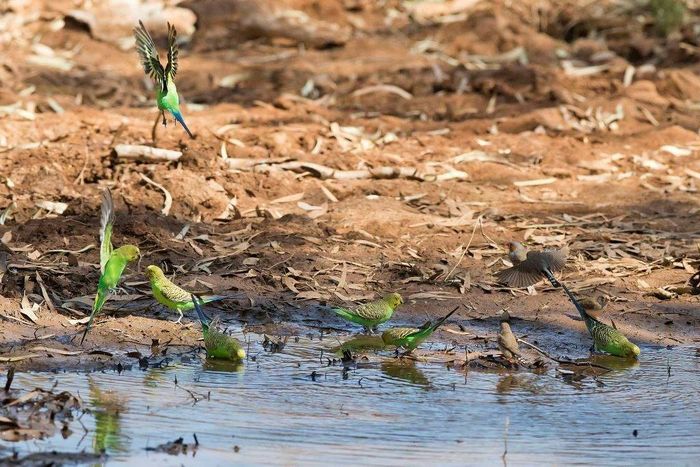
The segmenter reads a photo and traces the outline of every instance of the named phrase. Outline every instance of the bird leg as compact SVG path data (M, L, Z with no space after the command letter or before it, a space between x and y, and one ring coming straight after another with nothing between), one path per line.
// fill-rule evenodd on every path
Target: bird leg
M161 111L162 121L162 123L164 127L167 127L167 120L164 111Z
M177 321L176 320L176 324L182 324L181 322L184 316L181 310L178 310L179 315L180 315Z

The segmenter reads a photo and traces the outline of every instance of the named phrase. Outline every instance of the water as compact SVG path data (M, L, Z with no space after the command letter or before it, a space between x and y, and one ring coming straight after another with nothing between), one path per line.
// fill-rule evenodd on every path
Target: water
M660 349L643 347L639 364L617 365L617 370L577 382L551 371L541 376L528 373L489 373L449 369L445 364L398 362L387 352L374 355L356 369L344 372L341 365L326 366L334 342L303 339L289 342L280 353L266 353L254 336L249 353L257 358L238 367L226 364L203 364L198 358L176 359L165 368L84 374L23 373L15 376L14 388L50 387L57 382L57 389L78 392L92 412L80 419L90 433L85 434L79 423L71 423L72 435L65 439L58 435L46 440L14 443L0 442L0 453L16 450L21 454L42 450L99 452L103 447L108 454L107 465L145 464L158 465L224 465L229 463L291 465L300 464L352 464L397 465L435 463L443 465L502 464L507 425L507 465L601 464L610 465L650 464L697 465L700 458L700 411L699 396L700 358L693 348ZM182 437L190 444L196 432L200 445L196 451L174 457L145 449ZM608 359L598 362L611 367L619 359Z

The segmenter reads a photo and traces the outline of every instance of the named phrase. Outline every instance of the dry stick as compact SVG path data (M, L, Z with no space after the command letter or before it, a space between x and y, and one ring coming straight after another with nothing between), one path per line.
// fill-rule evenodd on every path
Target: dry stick
M74 184L78 184L83 185L84 181L84 173L87 167L89 160L89 154L87 144L85 146L85 156L84 163L78 175L74 181Z
M477 226L482 223L483 214L478 217L476 222L474 224L470 239L469 240L467 245L463 251L458 261L445 277L444 281L447 281L455 270L460 264L469 248L474 237Z
M56 313L56 309L53 302L49 296L42 278L38 271L35 271L35 275L38 283L40 287L43 297L49 309L54 313Z
M540 348L520 338L517 338L517 341L535 350L544 356L551 360L561 364L569 364L577 366L590 366L600 368L609 371L613 371L610 368L590 362L579 362L568 360L563 360L553 357L546 352Z
M4 388L5 393L9 392L11 385L13 381L15 371L15 367L11 366L8 370L6 378L6 382Z
M507 466L506 456L508 451L508 433L510 421L508 416L506 416L504 431L504 451L501 457L503 462L503 466Z
M152 139L152 144L156 145L157 137L157 128L161 115L160 113L156 115L156 118L153 126L152 129L151 135Z
M119 144L114 146L114 150L118 157L120 158L132 160L140 160L150 162L173 162L179 160L183 152L141 145L135 145Z
M283 159L272 160L268 159L252 159L230 158L225 160L231 169L244 171L265 173L277 169L308 174L320 179L358 180L363 179L387 179L402 178L427 182L441 180L441 175L423 173L414 167L395 167L387 166L358 170L340 170L315 163L295 160ZM465 180L466 174L456 177Z

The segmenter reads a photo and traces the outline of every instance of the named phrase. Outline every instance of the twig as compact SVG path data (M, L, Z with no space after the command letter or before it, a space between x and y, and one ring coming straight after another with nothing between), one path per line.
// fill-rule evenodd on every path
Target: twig
M458 171L451 171L446 174L439 175L431 173L424 173L413 167L395 167L387 166L357 170L338 170L334 168L311 162L285 159L257 159L229 158L225 160L231 169L249 172L267 173L277 170L283 170L310 175L320 179L356 180L365 179L407 179L425 182L431 182L445 179L448 174L450 179L468 179L468 174Z
M167 216L172 206L172 197L168 190L163 186L154 181L144 174L140 173L140 177L149 184L161 190L164 194L165 198L164 205L162 210L162 214Z
M5 393L9 392L11 385L13 381L15 371L15 367L11 366L8 370L6 378L6 382L4 388Z
M446 282L450 277L455 270L461 263L471 244L474 237L477 225L480 225L483 217L483 214L477 218L477 222L474 223L473 229L468 243L462 252L458 261L445 277L444 281Z
M501 457L503 462L504 467L507 466L507 462L506 458L508 451L508 435L510 420L509 421L509 416L506 416L504 431L504 451Z
M118 157L125 159L136 160L141 160L151 162L173 162L179 160L183 152L140 145L133 145L119 144L114 147L114 150Z
M583 362L578 362L570 360L564 360L553 357L546 352L540 348L520 338L517 338L517 341L535 350L544 356L551 360L561 364L568 364L578 366L590 366L600 368L609 371L613 371L610 368L587 361Z
M357 97L372 93L379 92L386 92L390 93L395 94L406 100L409 100L413 98L412 94L397 86L394 85L382 84L364 87L355 91L351 94L353 97Z
M38 271L35 271L35 275L38 283L40 287L43 297L47 305L51 312L56 313L56 309L53 302L49 296L42 278Z
M85 145L85 156L84 163L78 175L74 181L74 184L78 184L82 185L84 182L84 173L87 167L89 159L89 154L87 145Z

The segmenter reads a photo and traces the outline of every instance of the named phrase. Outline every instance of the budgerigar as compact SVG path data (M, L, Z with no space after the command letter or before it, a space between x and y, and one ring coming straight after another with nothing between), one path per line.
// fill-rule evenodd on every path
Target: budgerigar
M349 309L341 307L332 308L336 314L349 321L361 325L370 333L374 332L377 326L389 320L397 308L404 303L400 294L396 293L392 293L378 300L363 304L353 309Z
M409 352L413 350L430 336L437 329L453 314L459 309L459 305L446 315L433 324L429 321L419 328L398 327L389 329L382 333L382 339L385 344L403 348Z
M201 322L205 348L209 357L234 361L244 360L247 354L237 339L225 334L217 329L216 317L213 321L204 314L201 306L203 302L198 298L191 294L191 300L194 307Z
M564 268L569 251L567 247L558 250L554 249L550 249L541 251L527 251L523 245L518 242L509 242L509 258L513 264L513 266L497 273L497 276L500 282L511 287L521 288L528 287L535 284L545 278L549 280L553 286L558 287L558 282L552 274Z
M618 330L601 322L588 314L588 313L564 284L560 284L563 289L579 312L587 327L594 341L594 349L598 351L603 351L615 356L627 358L637 358L640 353L639 347L631 342Z
M177 33L173 25L168 23L168 38L167 65L163 68L153 39L140 20L139 25L134 30L136 41L136 48L141 60L145 73L155 81L157 106L161 113L163 125L168 125L165 116L166 111L170 112L176 121L180 123L190 137L194 138L182 116L179 106L179 98L174 80L178 67L178 47L176 43Z
M125 245L114 250L111 241L114 219L114 207L111 193L107 188L102 195L102 204L100 237L101 241L100 256L101 275L99 279L97 292L90 317L81 340L82 344L95 316L102 308L111 290L116 287L127 264L137 259L140 254L138 247L131 245Z
M154 298L160 303L170 309L179 313L179 317L176 323L180 323L183 317L183 311L194 309L194 305L191 299L191 293L178 286L168 279L160 268L154 265L150 265L145 269L145 274L149 280ZM226 298L222 296L201 296L202 303L208 303Z

